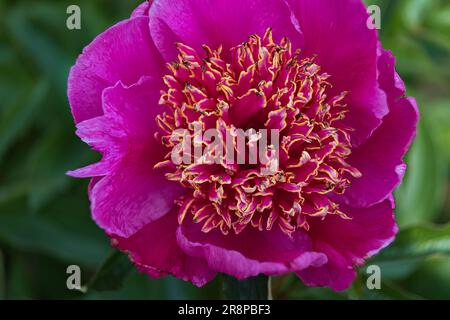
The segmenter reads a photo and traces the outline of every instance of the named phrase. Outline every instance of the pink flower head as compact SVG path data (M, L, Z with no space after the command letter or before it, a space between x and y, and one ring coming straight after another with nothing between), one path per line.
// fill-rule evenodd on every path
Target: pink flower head
M391 53L382 48L376 31L367 27L368 13L360 0L156 0L144 3L135 10L130 18L115 25L97 37L83 52L70 72L68 94L79 137L102 154L102 161L69 173L75 177L92 177L89 193L93 218L108 234L117 248L127 252L140 270L156 278L169 274L202 286L220 272L242 279L260 274L275 275L294 272L308 285L325 286L338 290L347 289L355 276L355 267L390 243L398 230L393 215L394 201L392 193L403 177L406 167L402 159L414 136L418 113L414 99L405 97L405 88L394 68L395 60ZM256 161L239 148L239 130L250 132L243 140L246 148L263 141L257 130L269 130L278 134L271 136ZM196 127L202 132L212 129L219 133L219 139L210 139L198 134ZM197 156L193 150L200 145L206 152ZM190 151L181 156L180 144ZM205 161L205 154L217 161ZM177 161L177 154L185 161Z

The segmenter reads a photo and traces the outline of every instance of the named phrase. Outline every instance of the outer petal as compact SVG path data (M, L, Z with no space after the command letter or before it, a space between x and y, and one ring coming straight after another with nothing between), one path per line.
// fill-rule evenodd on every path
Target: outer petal
M395 70L395 59L391 53L380 48L379 53L379 81L382 88L387 94L390 108L390 113L383 119L383 123L366 143L353 152L349 160L351 164L360 170L363 174L361 178L353 179L351 187L342 197L345 202L355 207L369 206L385 199L400 184L407 166L401 161L415 135L418 118L418 110L415 100L411 98L404 98L404 84Z
M117 238L113 243L120 249L128 252L132 261L137 264L139 269L153 277L160 277L169 274L186 281L190 281L198 286L202 286L214 278L215 272L209 269L202 259L191 257L183 252L179 247L176 240L176 229L178 225L176 212L172 211L159 219L147 225L131 237L127 239Z
M396 59L390 51L384 50L379 44L378 53L378 80L382 89L386 92L388 100L390 106L393 106L396 101L400 98L404 96L405 92L405 86L402 80L398 74L395 69Z
M104 93L104 111L105 115L85 121L79 124L82 138L104 154L103 159L97 164L69 173L73 176L83 177L88 176L106 176L99 180L90 189L91 207L94 219L99 225L109 233L124 237L128 237L150 222L155 220L167 213L173 206L174 201L182 192L181 187L176 183L168 181L163 175L154 171L153 167L163 156L161 145L153 136L156 129L155 115L160 111L157 102L159 97L158 88L159 81L148 78L144 78L134 86L127 87L120 83L113 87L106 89Z
M105 116L101 116L86 120L78 124L76 134L80 137L83 142L87 143L102 154L102 160L98 162L79 169L74 171L69 171L68 175L79 178L94 177L99 177L104 176L113 172L116 165L120 162L127 152L129 141L127 141L123 124L116 120L112 114Z
M115 84L119 80L128 85L135 83L143 76L154 76L158 78L163 71L164 63L153 43L148 29L149 17L138 16L118 23L101 34L89 45L85 48L70 72L68 82L68 96L74 118L77 123L101 115L102 111L101 96L104 89Z
M402 180L406 167L402 160L415 134L418 116L416 103L413 98L404 98L396 103L395 108L385 119L383 123L366 143L354 151L348 160L351 165L359 169L362 174L362 178L353 179L351 186L345 193L342 198L346 203L355 207L365 207L386 199Z
M317 221L312 223L310 233L313 244L313 250L325 253L328 258L328 263L319 267L311 267L297 273L307 285L318 286L327 286L337 290L344 290L350 285L355 276L354 266L363 264L364 259L375 254L392 242L398 229L394 221L392 205L389 199L372 207L363 209L347 208L341 208L353 219L347 220L334 216L327 216L325 221Z
M161 146L153 137L154 133L158 128L155 118L162 110L158 103L160 82L154 78L143 77L134 85L128 87L119 81L115 86L105 89L103 93L103 106L102 111L103 115L80 122L77 126L77 135L86 143L102 154L103 158L100 162L78 170L69 172L69 175L76 177L92 177L103 176L113 172L116 165L129 154L137 155L134 151L138 150L145 153L152 149L150 161L155 162L159 161L163 153Z
M131 17L132 18L143 16L144 17L148 17L149 10L152 4L153 0L147 0L142 3L132 12Z
M291 14L283 0L180 0L176 1L166 0L155 0L150 10L150 30L156 45L167 61L176 58L175 42L179 41L198 50L204 44L214 47L223 46L226 52L231 48L247 40L249 36L256 33L263 34L269 26L274 29L274 34L278 39L287 36L295 43L299 39L299 35L290 20Z
M377 54L378 40L376 30L370 30L367 26L368 14L361 0L286 0L293 11L302 31L302 43L301 48L304 55L308 56L317 55L317 61L324 71L332 76L330 80L334 87L335 94L344 91L349 91L347 101L351 109L345 120L349 126L356 130L352 135L352 141L354 145L358 145L365 141L374 129L380 125L382 117L388 113L385 93L379 88L377 78Z
M298 232L291 238L276 228L267 232L261 232L251 227L247 227L243 232L238 235L233 234L223 235L217 229L204 234L199 224L185 222L178 228L177 237L180 247L189 255L204 259L209 268L218 272L223 272L239 279L255 276L261 273L269 275L275 275L302 270L308 267L322 265L327 262L326 255L311 251L311 243L306 233Z

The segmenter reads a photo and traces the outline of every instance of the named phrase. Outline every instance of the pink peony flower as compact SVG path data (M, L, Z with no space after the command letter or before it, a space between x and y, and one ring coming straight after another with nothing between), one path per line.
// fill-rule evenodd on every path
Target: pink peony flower
M368 13L360 0L157 0L141 4L129 18L108 29L86 47L71 70L68 83L68 94L79 137L102 154L102 161L68 173L75 177L91 177L89 194L93 219L111 238L114 246L127 252L139 269L153 277L172 275L201 286L213 279L218 271L241 279L260 274L273 275L295 272L307 285L326 286L339 290L347 288L355 276L354 268L392 242L397 231L393 215L394 201L392 193L403 177L406 167L402 159L414 136L418 113L414 99L405 97L404 85L394 68L395 60L391 53L382 48L376 32L367 27ZM269 175L260 172L271 164L260 161L251 164L217 163L178 163L170 156L176 147L174 132L181 128L192 134L195 124L204 129L215 128L222 133L240 129L277 129L280 137L276 169ZM200 139L200 143L210 147L213 141Z

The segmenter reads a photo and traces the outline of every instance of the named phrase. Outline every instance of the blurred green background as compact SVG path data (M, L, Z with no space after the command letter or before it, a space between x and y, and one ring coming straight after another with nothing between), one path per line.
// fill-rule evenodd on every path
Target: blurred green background
M176 299L221 298L221 277L202 289L172 278L153 280L137 272L123 256L113 253L107 238L91 220L86 193L88 181L68 178L65 172L97 160L98 156L74 136L74 127L66 96L66 81L69 69L84 46L107 27L128 16L139 1L110 0L16 1L0 0L0 299L115 299ZM450 191L449 187L450 125L450 0L370 0L366 4L378 4L382 10L382 27L380 34L385 48L391 49L398 58L397 69L407 84L408 94L416 97L422 111L417 139L407 157L409 168L404 182L396 193L398 202L396 212L401 231L395 243L369 262L380 265L382 272L382 290L368 290L365 284L367 276L365 267L360 268L358 278L349 290L339 293L323 288L307 288L292 275L273 279L273 298L312 299L450 299ZM87 293L68 290L66 286L66 267L73 264L81 266L83 284L89 284ZM66 7L71 4L80 5L82 12L82 30L69 31L66 27Z

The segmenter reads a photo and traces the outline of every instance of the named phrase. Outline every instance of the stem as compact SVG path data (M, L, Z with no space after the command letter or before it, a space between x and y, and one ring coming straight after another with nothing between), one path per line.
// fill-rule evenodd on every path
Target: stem
M239 280L231 276L223 275L223 291L225 299L234 300L265 300L272 299L270 285L270 279L268 276L262 275L256 277L248 278L244 280Z

